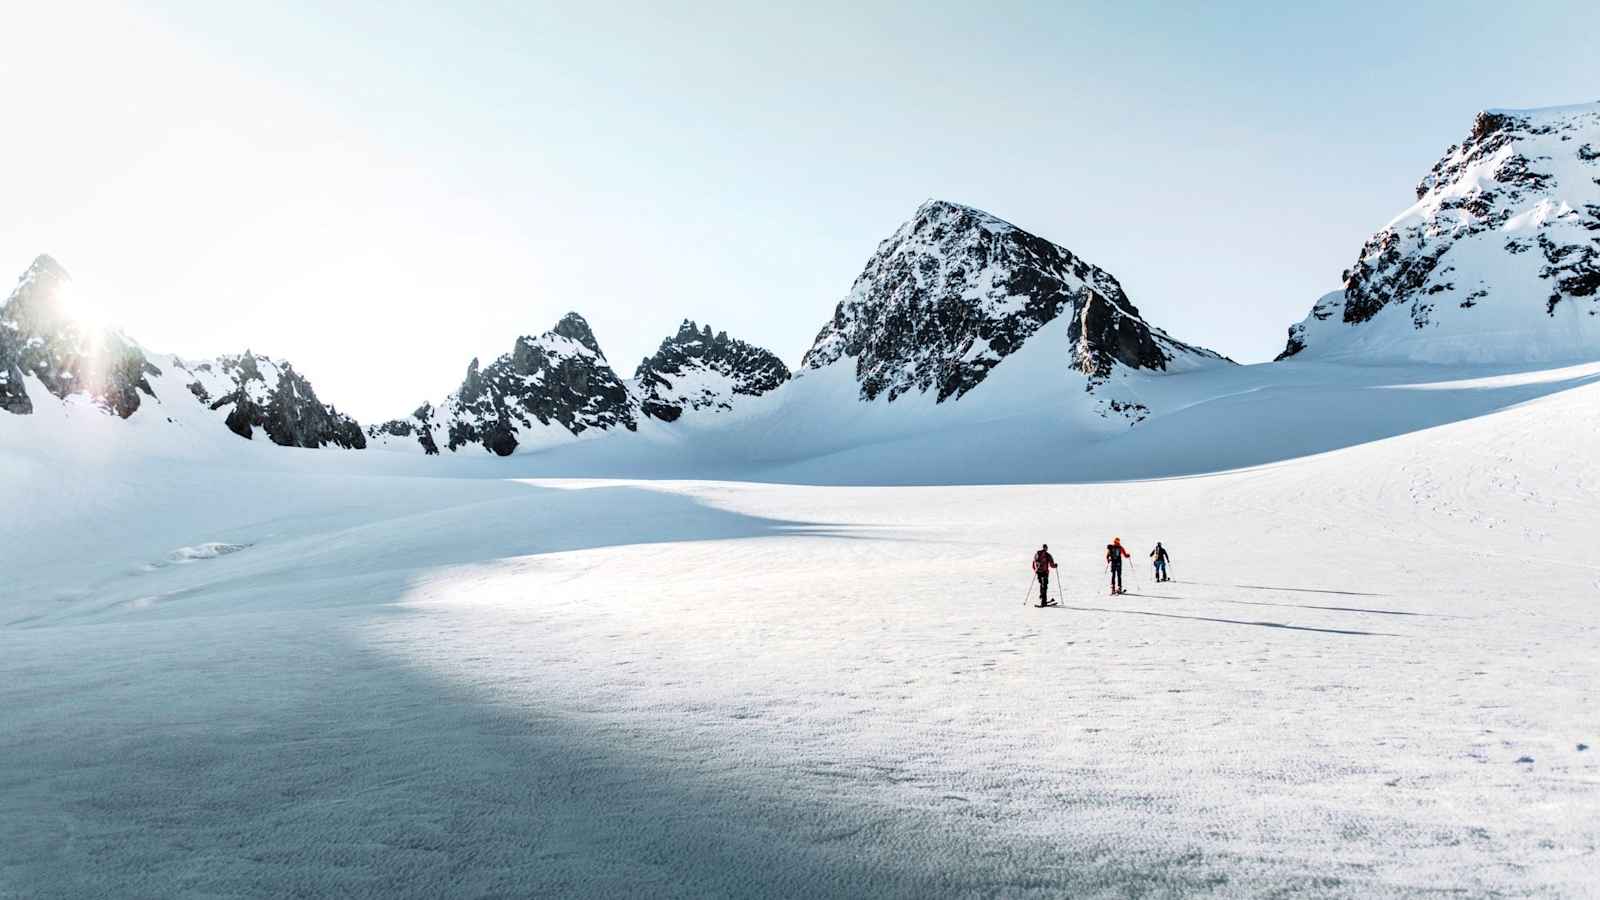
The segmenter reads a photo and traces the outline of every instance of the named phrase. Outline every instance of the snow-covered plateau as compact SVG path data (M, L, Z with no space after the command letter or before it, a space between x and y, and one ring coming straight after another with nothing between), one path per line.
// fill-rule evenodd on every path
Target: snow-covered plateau
M1166 376L1177 411L1075 448L1058 463L1049 442L999 420L855 449L718 480L546 478L547 455L447 457L289 448L166 423L154 402L124 421L89 405L53 405L0 426L0 554L0 896L969 896L1593 894L1600 829L1600 563L1593 527L1600 518L1600 365L1514 371L1350 368L1289 362ZM1128 595L1108 596L1100 559L1115 535L1141 557L1159 539L1172 551L1174 581L1157 584L1136 564ZM1027 607L1030 554L1046 541L1061 564L1061 609ZM966 482L1058 480L1057 484L887 486L937 477ZM826 485L825 471L851 472L880 486Z

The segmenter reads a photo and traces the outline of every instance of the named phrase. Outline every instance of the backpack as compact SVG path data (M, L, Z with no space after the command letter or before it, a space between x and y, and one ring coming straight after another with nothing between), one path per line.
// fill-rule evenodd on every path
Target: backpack
M1048 570L1049 564L1049 556L1045 550L1037 551L1033 559L1033 570L1035 574L1041 574Z

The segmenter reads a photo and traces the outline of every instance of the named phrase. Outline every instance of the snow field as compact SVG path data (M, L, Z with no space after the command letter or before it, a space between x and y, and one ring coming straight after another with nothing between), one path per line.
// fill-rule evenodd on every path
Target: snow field
M156 466L90 487L82 469L60 473L60 517L3 537L24 550L27 596L0 596L0 807L0 896L418 896L503 894L832 895L1404 895L1442 891L1576 896L1592 892L1600 797L1595 685L1600 564L1592 545L1600 473L1592 414L1600 386L1585 384L1484 417L1309 458L1209 476L1108 484L927 487L812 487L723 482L515 481L339 472L349 454L290 453L292 464ZM1066 608L1025 608L1031 551L1047 540L1064 569ZM1107 597L1099 552L1116 535L1136 554L1127 596ZM143 571L138 564L213 542L248 545L236 552ZM1141 559L1157 539L1172 550L1174 582L1155 585ZM99 530L63 549L49 543L89 521Z

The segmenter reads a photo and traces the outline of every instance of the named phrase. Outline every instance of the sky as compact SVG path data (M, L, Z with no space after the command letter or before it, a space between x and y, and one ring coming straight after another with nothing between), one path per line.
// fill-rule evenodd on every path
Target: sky
M976 206L1058 243L1116 275L1146 318L1176 336L1247 362L1267 361L1374 232L1413 201L1415 184L1484 108L1559 105L1600 99L1600 5L1589 2L1194 5L1123 3L721 4L286 2L267 4L192 2L8 4L0 53L0 272L21 273L38 253L50 253L72 273L79 299L152 350L196 357L247 349L292 361L323 397L366 422L401 415L456 388L473 356L489 360L576 309L590 321L609 359L624 377L687 317L798 361L877 245L929 197Z

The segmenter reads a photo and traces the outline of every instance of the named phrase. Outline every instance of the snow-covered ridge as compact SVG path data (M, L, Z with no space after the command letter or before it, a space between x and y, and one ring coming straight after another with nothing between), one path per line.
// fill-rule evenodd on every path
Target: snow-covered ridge
M238 356L227 355L192 364L174 358L173 366L193 379L186 385L193 397L212 411L226 411L225 426L239 436L252 439L258 427L274 444L310 448L332 445L349 449L363 449L367 440L358 422L319 400L312 386L290 363L247 352Z
M1479 114L1466 140L1450 148L1418 185L1416 201L1365 244L1354 267L1346 272L1344 288L1320 299L1307 319L1292 327L1281 359L1301 354L1375 361L1476 362L1540 362L1600 357L1600 103L1530 110L1490 110Z
M1094 381L1107 379L1117 364L1133 370L1164 371L1173 363L1198 364L1223 361L1218 354L1179 342L1144 321L1115 278L1067 250L982 211L944 201L930 200L879 247L802 360L802 373L852 361L863 400L894 399L908 392L933 392L939 402L961 398L1050 321L1064 314L1072 316L1068 347L1062 348L1064 378L1072 369Z
M714 337L709 324L702 329L692 320L684 319L676 334L663 340L657 352L641 362L635 373L634 382L642 413L665 422L675 421L686 411L733 409L739 396L755 397L776 389L790 378L789 369L776 354L719 332Z
M633 379L625 381L614 372L585 318L573 311L545 334L520 337L512 350L484 368L474 359L460 388L438 403L425 403L408 416L372 427L368 433L377 447L419 449L427 455L481 449L501 456L548 448L610 432L636 432L642 418L674 423L687 411L721 412L733 409L740 399L765 395L788 380L789 370L774 353L684 320L675 334L663 340L656 354L641 361Z
M224 412L220 423L241 437L252 438L258 429L274 444L312 448L332 445L360 449L366 441L357 422L320 402L309 382L288 363L249 353L190 364L175 357L153 357L122 333L77 321L66 298L72 278L52 257L42 255L28 268L0 312L0 409L15 415L31 415L48 397L63 403L86 402L126 420L153 401L161 410L151 415L186 418L199 411ZM171 388L172 377L181 373L186 391ZM159 396L156 384L165 384L164 396Z
M544 447L615 428L637 430L635 403L628 389L608 363L587 321L574 311L541 335L519 337L511 350L485 367L473 358L461 386L438 404L426 403L408 417L387 422L368 430L375 445L415 447L430 455L474 446L503 457L517 450Z

